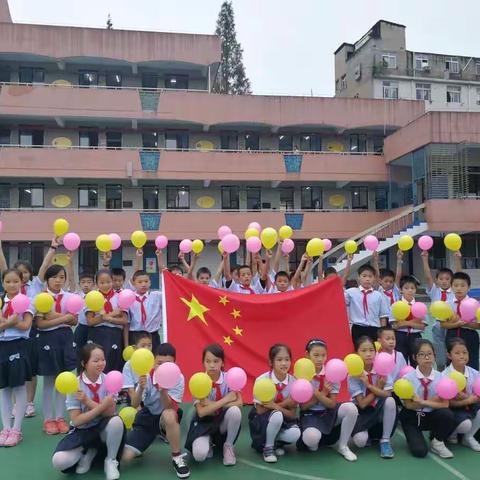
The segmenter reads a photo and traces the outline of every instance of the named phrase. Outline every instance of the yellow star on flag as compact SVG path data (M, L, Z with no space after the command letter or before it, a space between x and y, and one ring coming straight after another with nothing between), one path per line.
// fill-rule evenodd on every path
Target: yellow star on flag
M222 337L224 338L224 343L230 346L231 346L233 342L234 344L234 342L230 336L226 336Z
M233 317L235 319L241 316L241 312L239 310L233 309L234 310L230 313Z
M237 326L234 326L236 327L232 329L235 334L239 336L242 336L243 332L243 329L242 329Z
M223 304L223 306L226 306L227 303L229 303L229 299L228 301L226 294L225 296L220 296L219 303Z
M181 297L182 302L187 305L190 309L187 320L189 321L197 316L204 324L208 326L208 324L204 316L205 311L206 312L210 310L201 304L192 293L192 297L190 301L186 299Z

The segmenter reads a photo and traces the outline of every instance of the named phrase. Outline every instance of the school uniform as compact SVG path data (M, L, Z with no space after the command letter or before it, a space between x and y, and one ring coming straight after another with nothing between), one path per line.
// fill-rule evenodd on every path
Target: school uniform
M378 287L378 291L386 297L387 301L390 306L397 301L399 301L401 297L401 292L399 288L395 285L390 290L386 290L381 286Z
M270 294L281 293L285 293L278 290L278 288L274 285L272 286L271 286L267 293ZM286 291L289 292L289 291L293 291L295 289L291 286L289 286Z
M395 369L391 372L390 377L391 377L393 382L400 378L400 372L407 364L404 355L396 350L394 350L391 355L394 357L395 365ZM386 353L388 352L383 352Z
M78 356L79 357L82 349L88 340L89 328L86 315L86 309L82 309L78 314L78 322L75 328L74 335L74 339ZM76 294L81 296L84 300L86 294L81 291L80 292L76 292Z
M134 388L138 385L139 377L132 369L130 360L125 363L122 371L123 377L123 389L128 390L126 389Z
M232 280L230 284L226 283L226 287L225 289L231 292L243 294L265 294L265 289L262 285L261 281L256 282L252 283L248 287L235 282Z
M160 344L160 340L159 331L162 326L162 291L150 291L143 295L136 294L136 300L130 308L128 312L129 316L129 344L133 346L136 342L138 332L147 332L151 334L152 338L152 350L154 351Z
M34 320L32 326L29 333L29 337L27 346L28 350L28 355L30 362L32 376L36 376L38 367L38 358L37 335L38 332ZM45 283L40 280L37 275L30 280L23 285L22 285L20 293L27 295L32 301L36 295L37 295L45 290Z

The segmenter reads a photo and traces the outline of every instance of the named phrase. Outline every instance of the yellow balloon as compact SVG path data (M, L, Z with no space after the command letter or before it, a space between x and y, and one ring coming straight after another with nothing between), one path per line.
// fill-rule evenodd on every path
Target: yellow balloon
M466 377L462 374L456 370L452 370L448 375L450 379L454 380L458 387L459 391L460 392L461 392L465 389L467 384Z
M460 236L458 234L454 233L450 233L445 236L444 240L444 244L446 248L450 250L455 252L460 250L462 245L462 240Z
M137 411L134 407L128 406L127 407L123 407L119 412L118 414L123 421L125 425L125 426L129 431L132 427L137 413Z
M144 231L134 231L131 236L131 241L134 247L138 249L142 248L146 243L147 241L147 237Z
M36 310L41 313L46 313L50 312L54 304L54 299L50 294L46 292L42 292L42 293L37 294L34 299L34 305Z
M192 241L192 250L195 254L199 254L203 251L204 247L204 244L202 240L196 239Z
M275 245L277 243L278 235L275 229L271 228L272 227L268 227L264 229L263 229L260 235L260 238L263 245L266 249L272 249Z
M304 379L309 381L312 380L315 374L315 366L311 360L307 358L301 358L295 362L294 369L294 376L298 379Z
M283 240L291 238L293 234L293 230L290 226L286 225L283 226L279 228L279 237Z
M478 308L476 312L476 316L477 322L480 322L480 308Z
M398 248L402 251L406 251L410 250L413 246L414 245L414 241L412 237L408 235L404 235L399 238L398 243Z
M154 365L154 357L153 353L149 350L145 348L141 348L134 351L130 359L130 363L133 371L140 376L148 374Z
M257 229L253 228L248 228L245 232L244 236L246 240L247 239L254 236L257 237L261 236L260 235L259 231Z
M103 309L105 303L105 299L103 295L98 291L89 291L85 297L85 304L88 310L95 312L98 312Z
M53 227L54 235L58 237L66 234L69 230L69 224L67 220L61 218L54 221Z
M381 346L380 342L376 341L375 340L374 344L376 352L379 352L381 350Z
M358 247L356 242L353 240L348 240L345 244L344 249L345 247L345 251L349 254L354 254L357 250Z
M122 356L125 362L129 361L133 354L135 350L135 349L132 345L128 345L130 346L125 347L123 351Z
M209 394L213 387L213 384L211 379L206 373L202 372L198 372L191 377L189 381L189 389L192 396L198 399L202 399L207 398Z
M414 394L414 388L412 384L409 380L405 379L398 379L394 384L394 393L401 399L405 400L409 400L413 398Z
M442 321L447 320L453 316L453 311L449 304L443 301L434 301L430 306L430 314L436 319Z
M100 234L96 239L96 246L98 250L102 252L106 252L111 251L113 243L112 240L109 235L105 234Z
M391 305L391 312L396 320L401 320L399 321L406 320L409 316L411 311L411 307L410 306L407 302L403 301L397 301Z
M275 385L271 379L267 378L263 378L256 381L254 385L253 392L254 397L263 403L267 403L275 399L276 393L276 389Z
M0 297L0 309L4 308L3 307L3 301Z
M56 377L55 382L55 387L58 392L64 395L70 395L76 393L79 389L79 381L75 374L71 372L66 371L61 373Z
M322 240L318 238L311 238L307 243L306 248L306 252L309 257L313 257L322 255L325 249L324 244Z
M221 241L219 241L217 245L217 248L221 255L222 254L224 253L224 249L221 243Z
M361 357L357 354L348 354L344 359L348 372L352 376L360 376L364 371L364 363Z

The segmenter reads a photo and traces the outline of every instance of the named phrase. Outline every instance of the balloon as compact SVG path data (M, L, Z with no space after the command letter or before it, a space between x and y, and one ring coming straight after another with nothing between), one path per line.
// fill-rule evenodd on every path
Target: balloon
M25 313L30 306L30 300L27 295L25 295L20 293L16 295L15 295L13 299L11 301L14 313L17 314L21 315Z
M181 378L181 372L179 366L172 362L165 362L157 367L154 373L153 380L163 389L170 389L176 386L180 382Z
M268 227L261 231L260 237L263 245L266 249L272 249L275 245L277 242L278 236L276 230L270 227Z
M142 348L135 350L130 359L130 363L133 371L140 376L145 375L150 372L153 367L154 363L154 358L153 353L149 350L145 348Z
M376 352L379 352L381 349L381 345L379 341L375 341L374 344L374 345Z
M431 303L430 308L430 314L436 319L442 321L449 319L453 316L453 310L447 302L441 301L436 301Z
M132 428L135 418L137 411L135 408L128 406L129 407L124 407L120 410L118 414L123 421L125 425L125 427L129 430Z
M67 298L66 305L66 309L69 313L74 315L78 315L80 311L84 308L85 304L84 300L80 295L76 294L72 294ZM49 295L52 300L54 299ZM50 311L51 307L50 308L48 311ZM53 303L52 301L52 305L53 307Z
M408 235L404 235L399 238L398 243L398 248L402 251L406 251L410 250L413 246L414 245L414 241L412 237Z
M96 245L97 249L101 252L106 252L111 251L113 243L112 240L109 235L104 234L100 234L96 239Z
M112 370L106 374L104 381L106 391L110 394L117 394L122 390L123 386L123 373L115 370Z
M433 238L427 235L423 235L425 236L421 236L418 240L418 244L419 248L423 251L427 251L431 249L434 243Z
M267 378L263 378L256 381L254 385L253 392L254 397L262 403L266 403L271 401L275 399L276 393L276 389L275 385L271 379Z
M345 364L342 360L338 359L331 359L326 363L325 368L325 378L328 382L333 383L340 383L346 378L348 373L347 368Z
M306 358L300 358L295 362L294 369L294 376L298 379L304 379L309 381L312 380L315 374L315 367L313 363L310 359Z
M399 377L402 378L408 374L409 373L415 370L415 368L409 365L405 365L404 368L403 366L399 372Z
M135 350L135 349L132 345L128 345L130 346L125 347L123 351L122 356L125 362L129 361Z
M222 245L221 241L219 241L217 245L217 248L221 255L222 254L225 252L225 251Z
M462 243L461 237L458 234L454 233L450 233L445 236L444 240L444 244L447 249L455 252L460 250Z
M157 249L161 250L167 247L168 243L168 239L167 237L163 235L160 235L156 237L155 241L155 245Z
M232 232L231 228L227 226L222 226L218 228L217 233L218 238L221 240L227 235L231 234Z
M226 377L226 384L230 390L236 392L240 392L245 386L247 381L247 377L246 372L241 368L237 367L233 367L228 370Z
M3 224L1 220L0 222L0 232L2 232L3 228Z
M480 322L480 307L478 310L477 308L476 315L477 322Z
M124 310L128 310L134 303L136 299L136 295L134 291L127 289L123 289L118 295L118 306L122 309Z
M79 381L75 374L71 372L65 371L56 376L55 383L55 387L58 392L64 395L70 395L76 393L79 389Z
M131 242L135 248L140 249L145 245L147 241L147 237L145 233L145 232L138 230L139 231L134 231L131 235Z
M379 243L379 241L376 236L372 235L367 235L369 236L366 236L363 242L364 246L367 250L374 251L376 251L378 247Z
M247 240L252 237L259 237L260 234L258 230L254 228L248 228L245 232L244 236L246 240Z
M285 226L280 227L278 234L281 240L282 239L283 240L290 239L293 234L293 231L291 227L287 225L283 225Z
M398 320L402 321L407 319L410 314L411 309L407 302L401 300L396 302L391 305L391 312L395 319Z
M118 234L114 233L111 233L108 235L112 241L112 245L111 250L116 250L119 248L120 248L122 242L121 238Z
M470 322L474 320L476 316L477 311L480 306L478 301L473 298L467 298L460 302L460 319L466 322Z
M291 253L294 249L295 245L293 240L289 239L285 239L282 244L281 251L282 249L282 253L287 254Z
M213 386L212 380L207 374L202 372L198 372L191 377L189 381L189 389L192 396L198 399L202 399L207 398Z
M450 400L456 397L459 391L457 383L453 379L446 377L444 377L438 381L435 387L436 392L439 397L445 400Z
M54 304L54 297L46 292L42 292L42 293L37 294L34 299L34 305L36 310L41 313L46 313L50 312Z
M103 295L98 291L91 291L86 294L84 301L87 309L94 312L98 312L103 309L105 303L105 299Z
M478 396L480 396L480 377L477 377L473 384L473 393Z
M349 241L345 242L345 247L344 245L345 251L349 254L354 254L357 250L357 243L353 240L347 240Z
M313 387L311 383L307 380L303 379L298 379L293 382L290 391L290 395L293 400L300 404L305 403L312 399L313 395Z
M466 377L462 374L456 370L452 370L448 375L449 378L453 380L456 384L459 392L463 391L466 387L467 383Z
M260 233L262 229L261 225L257 222L252 222L248 225L248 229L252 228L257 230Z
M325 250L324 245L322 240L318 238L311 238L307 243L306 248L306 252L309 257L313 257L322 255L324 251Z
M195 239L192 243L192 250L195 254L199 254L203 251L204 247L204 245L203 241L199 239Z
M354 376L360 376L364 371L364 363L361 357L357 354L348 354L344 359L349 375Z
M192 244L193 242L189 239L185 239L180 242L179 247L180 252L185 253L190 253L192 250Z
M414 394L414 388L412 383L406 379L402 378L395 381L394 386L394 393L401 399L405 400L409 400L413 398Z
M394 355L391 355L385 352L381 352L376 355L374 362L374 368L376 373L382 376L388 376L395 368L395 360Z
M71 232L66 234L63 239L63 244L65 248L69 251L75 251L80 245L81 241L79 235L75 233Z
M427 306L424 303L420 302L415 302L411 307L411 312L414 318L417 319L422 319L426 317L428 312Z
M246 240L246 247L248 252L255 253L259 252L261 250L262 246L261 240L258 237L252 236Z
M239 249L240 245L240 241L238 237L236 235L232 234L227 234L222 238L221 243L224 250L226 252L230 254L235 252Z
M325 252L329 251L332 247L332 243L331 240L327 239L323 239L324 249Z
M69 228L69 224L67 220L61 218L56 220L55 221L53 225L53 230L56 237L58 237L64 235L68 232Z

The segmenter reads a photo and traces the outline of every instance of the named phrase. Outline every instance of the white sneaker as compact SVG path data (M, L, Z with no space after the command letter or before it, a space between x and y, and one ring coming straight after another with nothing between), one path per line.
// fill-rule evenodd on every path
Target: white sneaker
M334 447L337 452L341 455L348 461L352 462L357 460L357 456L352 452L348 446L344 445L340 446L341 445L335 445Z
M476 452L480 452L480 444L473 436L469 436L465 435L464 436L462 440L462 445L463 445L470 448L471 449Z
M453 453L445 446L445 443L434 438L431 440L430 449L431 451L440 457L445 459L452 458L454 457Z
M276 463L277 461L277 456L276 456L273 448L272 447L268 447L263 449L263 457L265 462L268 463Z
M95 457L97 452L97 450L93 448L91 448L87 450L87 451L81 458L77 465L75 470L76 474L84 474L88 472Z
M112 459L106 458L104 462L104 470L106 477L107 480L117 480L120 478L120 474L118 468L119 463L116 459Z
M280 456L284 456L285 454L286 453L284 448L278 447L275 450L275 454L277 457Z
M458 444L458 438L457 434L455 434L448 437L447 442L451 444Z

